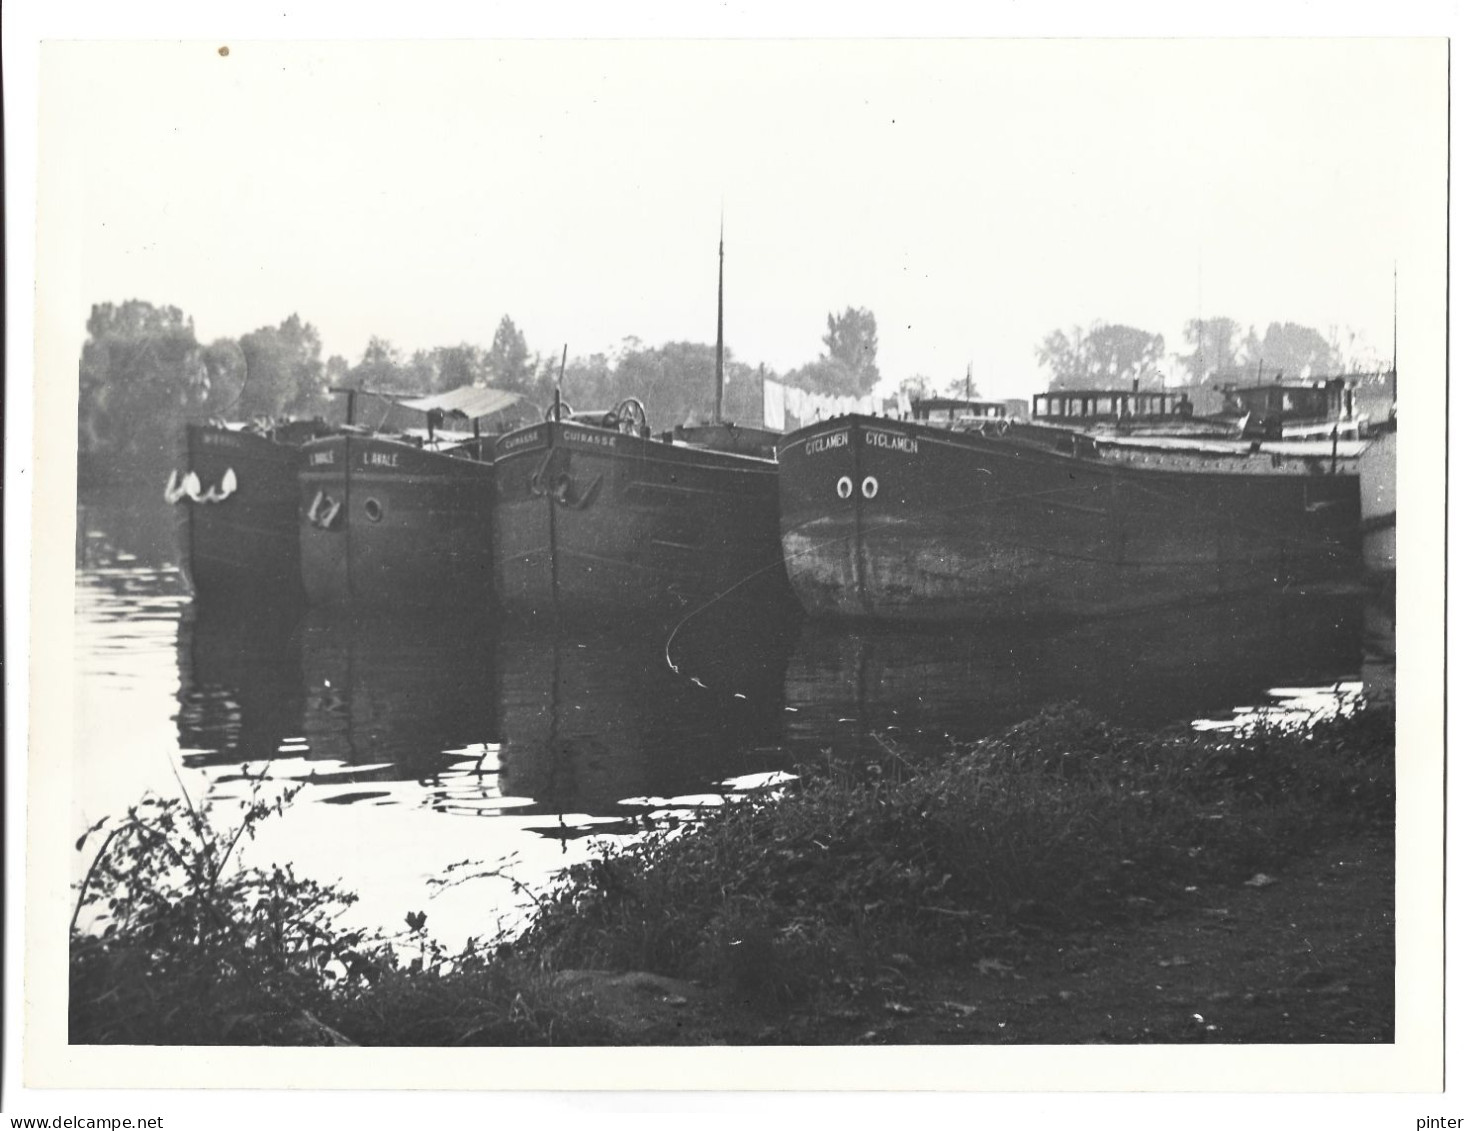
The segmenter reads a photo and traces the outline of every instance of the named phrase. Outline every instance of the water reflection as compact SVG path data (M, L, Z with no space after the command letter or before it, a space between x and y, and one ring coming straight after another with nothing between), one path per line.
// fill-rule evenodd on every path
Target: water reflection
M781 769L782 667L788 641L779 633L750 632L746 639L726 638L718 651L715 640L691 630L680 637L680 654L695 650L689 673L671 669L664 632L567 628L555 633L510 632L499 639L496 668L503 726L500 767L502 793L530 799L538 813L557 814L561 820L542 829L549 835L570 836L607 828L611 818L629 829L631 820L691 794L705 793L723 779Z
M1052 627L863 632L835 624L777 625L753 609L725 609L674 632L566 624L553 631L506 625L472 617L312 611L300 619L281 619L258 609L185 607L178 621L178 735L185 766L214 769L217 785L239 780L242 763L268 762L272 777L311 783L315 800L337 803L410 803L462 816L553 816L537 830L560 838L636 828L641 815L711 791L720 782L788 770L793 756L819 748L862 754L878 732L975 738L1014 723L1052 702L1075 700L1121 724L1147 726L1207 717L1233 719L1241 708L1273 702L1281 686L1360 690L1364 603L1356 593L1325 593L1219 604Z
M177 631L179 746L185 767L210 771L216 787L228 787L248 774L310 783L313 800L342 804L411 801L448 814L490 816L512 812L559 817L545 831L567 837L631 820L675 796L708 790L723 779L781 769L783 673L792 635L745 614L738 628L715 616L685 628L672 643L661 630L564 627L554 632L512 629L477 617L312 610L300 618L277 616L254 606L192 606L183 608ZM390 783L415 783L418 792L401 796Z
M475 616L432 618L364 611L314 610L298 620L243 606L205 607L194 605L179 623L179 736L185 764L191 767L239 767L244 763L269 761L271 778L304 780L318 789L313 799L341 804L387 799L386 782L428 783L461 767L466 752L495 742L497 730L492 670L492 626ZM217 775L216 782L233 781L241 775Z
M177 719L180 749L185 766L237 766L244 762L277 758L288 741L301 737L305 700L300 637L296 620L257 610L203 607L191 604L180 615L177 636L179 682Z
M171 570L178 560L174 514L162 501L163 480L159 481L157 493L147 486L131 485L94 493L79 501L75 537L75 566L80 571L96 571L145 569L158 571ZM182 578L174 578L180 591L184 589Z
M303 738L306 758L336 761L353 769L330 781L430 780L450 766L460 749L496 741L497 728L492 661L492 626L481 617L468 615L427 617L373 611L343 614L313 610L302 625L302 666L306 698Z
M997 626L962 632L852 632L840 626L806 623L788 669L787 692L791 736L800 742L856 747L878 731L933 733L965 738L981 736L1021 720L1049 703L1073 699L1120 724L1146 726L1200 717L1263 701L1268 689L1285 682L1330 683L1359 676L1361 662L1362 598L1355 592L1325 592L1243 600L1043 627Z
M1043 628L970 628L964 632L872 631L766 615L760 607L722 602L674 626L593 627L571 622L541 632L464 614L398 616L371 609L279 615L267 605L193 604L174 565L172 521L151 498L79 508L76 639L78 710L73 800L76 832L153 792L240 799L249 792L242 771L305 787L283 820L268 822L255 848L264 860L291 860L304 875L345 878L365 923L392 924L423 898L423 882L453 860L519 858L518 880L531 883L589 851L587 833L630 833L741 788L759 788L818 748L868 758L875 735L981 737L1063 699L1076 699L1116 722L1141 726L1196 719L1242 720L1241 708L1298 710L1324 693L1278 698L1272 692L1322 688L1387 700L1395 685L1395 606L1343 592L1263 599ZM467 887L436 901L446 943L457 943L516 902L511 888L491 897Z

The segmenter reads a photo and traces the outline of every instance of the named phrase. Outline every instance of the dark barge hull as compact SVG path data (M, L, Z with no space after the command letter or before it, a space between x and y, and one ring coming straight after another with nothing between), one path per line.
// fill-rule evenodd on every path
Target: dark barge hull
M1359 477L1342 466L1252 452L1161 452L1114 446L1075 431L1016 423L980 433L963 433L874 417L848 416L792 432L779 447L782 534L790 581L805 609L813 615L920 621L974 620L1101 615L1356 575L1360 560Z
M776 464L772 460L661 441L572 422L534 424L503 436L497 443L496 582L501 605L512 614L541 618L564 614L595 617L631 614L664 616L689 611L731 592L767 589L791 602L781 561Z
M325 438L305 445L298 497L301 578L308 602L314 604L391 603L400 607L463 604L481 613L493 608L492 549L493 468L489 462L424 449L391 438L348 434Z
M1362 481L1362 518L1363 556L1368 572L1381 577L1394 576L1396 569L1396 491L1397 433L1394 427L1373 433L1360 462Z
M201 486L197 499L179 491L173 498L181 566L197 597L207 599L261 590L287 600L301 600L297 525L297 476L302 457L300 444L282 442L256 433L205 424L186 424L182 446L183 470L170 484L192 472ZM213 498L226 482L230 472L235 487L225 498Z

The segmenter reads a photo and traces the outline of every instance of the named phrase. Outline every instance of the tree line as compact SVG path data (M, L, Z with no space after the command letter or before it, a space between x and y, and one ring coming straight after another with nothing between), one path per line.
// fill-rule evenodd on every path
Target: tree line
M1208 389L1220 384L1303 378L1353 372L1376 373L1389 367L1353 332L1332 325L1327 334L1293 322L1271 322L1261 335L1253 325L1246 329L1227 316L1188 320L1181 330L1182 347L1167 363L1165 336L1127 325L1096 323L1087 329L1077 326L1052 331L1035 349L1036 360L1050 373L1050 389L1124 389L1139 381L1142 387L1184 386ZM1176 371L1169 380L1165 370L1169 366Z
M1332 325L1326 333L1292 322L1272 322L1261 335L1255 326L1244 327L1227 316L1187 320L1181 331L1182 348L1168 355L1165 335L1126 325L1097 322L1086 328L1077 325L1051 331L1033 350L1039 365L1048 373L1048 389L1129 389L1138 381L1141 388L1191 388L1201 391L1192 398L1200 409L1210 411L1216 407L1215 386L1349 373L1384 375L1391 365L1354 332ZM971 385L969 375L939 382L922 373L900 381L901 391L913 398L935 395L962 397Z
M83 478L152 473L175 458L181 424L190 419L319 418L340 423L346 406L331 390L348 387L393 394L422 395L469 385L494 385L523 395L522 411L509 413L507 424L535 419L552 399L561 372L562 397L579 409L606 408L628 395L642 399L655 430L709 418L714 412L716 357L714 345L685 341L652 346L627 336L614 352L562 358L561 351L534 351L509 314L501 317L488 347L468 342L405 353L387 339L373 335L356 363L336 354L324 359L319 331L295 312L277 325L264 326L243 335L200 343L192 319L179 308L132 300L93 306L79 364L78 451ZM851 307L828 316L822 353L813 361L785 373L743 362L725 349L723 415L740 423L761 424L763 378L772 377L813 392L863 396L879 379L876 319L868 309Z
M341 421L345 402L331 390L349 387L394 394L422 395L467 385L494 385L522 394L525 403L506 423L534 419L553 398L560 372L562 396L577 409L603 409L628 396L641 398L656 431L711 417L715 406L715 345L686 341L650 345L629 336L612 351L569 357L564 368L561 351L534 351L510 315L501 316L488 346L467 342L404 353L385 338L373 336L355 363L337 354L324 359L318 329L297 314L240 336L199 343L192 320L178 308L131 300L93 306L79 367L78 439L80 468L88 474L151 473L174 459L180 427L186 419L313 417ZM1103 323L1053 330L1034 350L1052 389L1184 385L1209 390L1216 384L1350 371L1379 372L1388 368L1353 334L1332 326L1327 334L1290 322L1272 322L1262 333L1220 316L1184 323L1180 350L1167 357L1165 336L1130 326ZM787 372L748 363L725 350L724 416L741 424L761 424L763 379L770 377L814 393L862 397L880 381L876 316L864 307L828 314L819 356ZM944 384L918 373L900 383L911 397L940 393L962 395L969 381L963 376Z

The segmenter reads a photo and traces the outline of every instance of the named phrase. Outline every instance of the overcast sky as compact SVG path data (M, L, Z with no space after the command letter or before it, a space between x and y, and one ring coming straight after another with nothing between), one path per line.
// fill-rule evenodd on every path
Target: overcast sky
M42 65L60 76L61 122L41 137L76 168L81 263L78 326L92 303L137 298L182 307L204 342L300 315L320 329L325 351L357 360L373 333L406 350L471 340L488 346L501 315L511 314L535 351L587 354L616 347L621 339L714 341L717 232L725 212L727 342L737 359L787 370L819 355L826 314L853 304L875 311L886 386L917 372L943 382L964 373L969 359L984 394L1027 395L1045 381L1032 351L1049 330L1103 319L1161 332L1180 351L1182 323L1198 315L1351 329L1386 357L1392 349L1392 270L1440 276L1442 167L1446 146L1445 44L1430 40L1049 41L308 44L246 43L63 45Z

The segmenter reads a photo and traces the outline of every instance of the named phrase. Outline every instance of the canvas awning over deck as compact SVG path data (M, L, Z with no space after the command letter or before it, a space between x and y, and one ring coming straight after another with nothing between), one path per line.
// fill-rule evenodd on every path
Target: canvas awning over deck
M487 416L502 410L522 399L518 394L493 387L463 386L449 391L419 398L396 401L402 406L413 410L427 413L437 409L447 414L459 414L471 419Z

